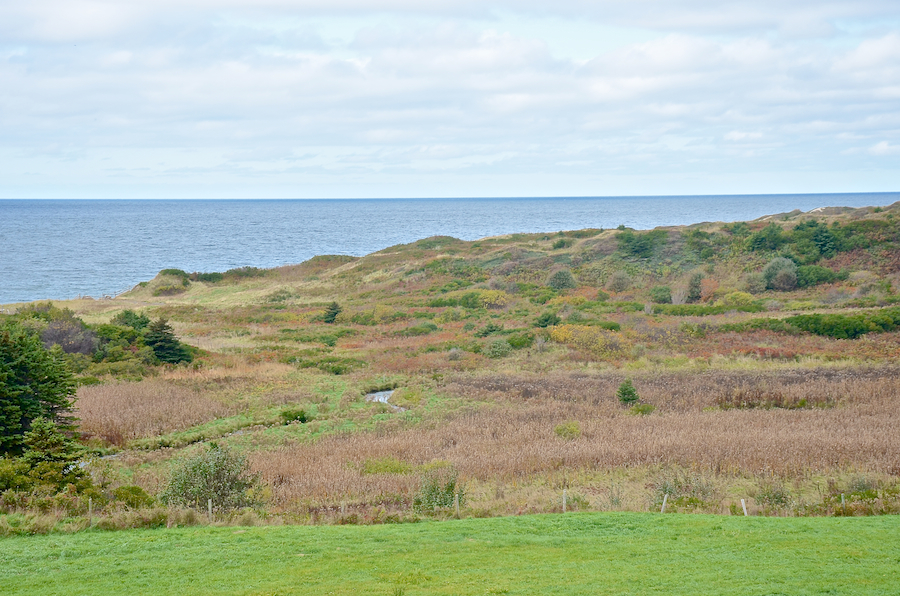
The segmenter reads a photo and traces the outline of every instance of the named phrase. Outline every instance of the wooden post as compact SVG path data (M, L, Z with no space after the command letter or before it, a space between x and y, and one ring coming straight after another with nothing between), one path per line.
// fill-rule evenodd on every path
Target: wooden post
M208 512L209 522L212 523L213 519L213 511L212 498L208 499Z
M341 507L340 509L342 518L346 516L346 504L343 500L341 503Z
M88 516L89 528L92 524L92 499L93 498L89 497L88 510Z
M747 508L746 507L745 501L742 497L741 502L744 515L744 516L748 516Z
M845 496L843 492L841 495L841 504L842 510L845 509L846 505L845 504ZM842 512L843 514L843 511Z
M454 496L454 506L457 520L458 519L460 518L459 497L459 493L457 492Z
M566 514L567 504L567 493L565 488L564 487L562 498L562 512Z
M666 493L665 493L661 508L661 513L664 514L665 512L667 501L668 494Z

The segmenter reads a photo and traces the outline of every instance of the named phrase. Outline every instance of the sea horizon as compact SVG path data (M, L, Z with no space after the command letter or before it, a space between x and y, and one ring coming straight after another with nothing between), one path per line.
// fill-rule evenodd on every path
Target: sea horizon
M750 221L760 217L825 207L876 207L900 201L900 192L866 193L795 193L775 194L440 198L208 199L105 199L0 199L0 304L116 295L170 267L199 272L223 271L244 266L266 268L299 263L319 254L361 255L440 234L470 241L496 235L624 226L639 229L713 222Z

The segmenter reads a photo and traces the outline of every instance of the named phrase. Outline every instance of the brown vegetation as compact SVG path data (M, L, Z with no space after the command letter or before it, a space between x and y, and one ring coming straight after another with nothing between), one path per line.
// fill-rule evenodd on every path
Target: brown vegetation
M511 484L562 471L599 470L653 466L676 466L725 475L796 477L852 471L900 475L900 377L891 369L789 371L778 375L731 373L643 376L634 381L643 401L660 409L650 416L629 415L615 400L615 390L623 375L514 375L455 379L445 390L475 400L500 400L499 406L475 409L418 427L386 426L375 432L338 435L253 456L253 466L272 488L275 504L289 508L301 503L325 503L348 499L375 502L408 498L416 489L420 478L414 473L364 474L365 461L393 458L414 468L447 461L464 477L486 483ZM713 409L719 399L754 388L764 388L792 403L820 404L828 408L794 409ZM579 421L581 435L571 439L561 439L553 428L568 421Z

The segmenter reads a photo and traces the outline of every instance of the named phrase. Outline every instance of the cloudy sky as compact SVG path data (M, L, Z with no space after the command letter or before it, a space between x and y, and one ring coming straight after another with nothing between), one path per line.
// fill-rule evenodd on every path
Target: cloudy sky
M573 196L898 191L900 176L900 3L896 0L517 0L0 0L0 197L372 197Z

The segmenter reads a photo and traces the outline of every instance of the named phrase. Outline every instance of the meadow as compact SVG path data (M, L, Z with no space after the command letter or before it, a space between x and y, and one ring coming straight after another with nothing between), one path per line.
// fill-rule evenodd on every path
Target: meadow
M5 316L59 349L76 375L78 431L95 492L20 491L2 475L0 534L67 533L93 527L116 528L195 524L206 520L205 500L192 511L166 500L176 470L217 446L240 456L255 484L241 507L214 509L214 523L375 525L456 517L455 496L462 517L488 518L529 513L659 511L664 498L669 511L743 516L742 500L751 516L858 516L900 513L900 224L897 206L793 212L734 224L711 223L651 230L582 230L505 236L469 242L438 236L360 257L326 256L271 270L244 268L223 272L164 271L115 299L14 305ZM182 361L160 362L137 323L165 319L191 354ZM367 395L392 390L389 403L373 402ZM631 382L634 401L623 400L621 387ZM450 501L425 496L437 486Z
M0 594L174 594L195 595L382 594L386 596L456 594L716 594L863 594L868 596L895 594L900 580L900 552L897 517L785 519L619 513L563 514L373 526L267 527L204 527L114 532L91 531L75 534L0 539Z

